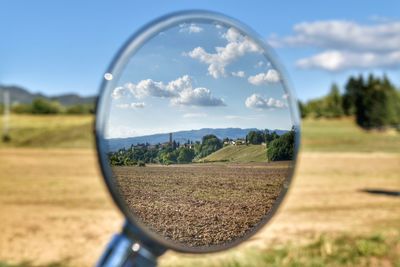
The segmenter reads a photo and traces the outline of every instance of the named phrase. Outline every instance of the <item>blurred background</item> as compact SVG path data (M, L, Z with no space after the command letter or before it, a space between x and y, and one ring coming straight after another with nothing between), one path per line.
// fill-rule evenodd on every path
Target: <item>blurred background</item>
M133 32L152 19L169 12L187 9L207 9L221 12L245 22L263 37L276 51L289 73L298 96L302 118L302 146L294 183L285 203L271 223L245 244L224 253L195 256L168 252L160 261L160 266L400 266L400 22L398 1L335 1L229 1L148 1L141 3L126 1L1 1L0 32L0 110L2 114L0 152L0 267L33 266L93 266L114 232L119 231L123 218L111 200L103 183L96 158L93 138L94 104L105 69L118 49Z

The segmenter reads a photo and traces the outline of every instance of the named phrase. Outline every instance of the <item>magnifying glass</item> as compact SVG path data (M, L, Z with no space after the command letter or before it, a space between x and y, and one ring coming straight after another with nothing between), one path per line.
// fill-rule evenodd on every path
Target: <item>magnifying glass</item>
M115 202L126 217L126 223L121 233L116 235L97 266L155 266L157 257L168 249L188 253L207 253L220 251L231 248L248 239L270 220L281 203L289 187L295 165L300 133L297 103L286 74L270 47L249 28L236 20L218 13L199 11L190 11L170 14L153 21L134 34L119 51L104 75L97 106L96 123L96 136L98 155L106 184Z

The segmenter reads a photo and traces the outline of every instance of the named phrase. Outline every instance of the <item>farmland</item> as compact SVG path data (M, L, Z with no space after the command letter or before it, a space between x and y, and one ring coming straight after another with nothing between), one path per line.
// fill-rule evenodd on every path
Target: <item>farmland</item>
M393 132L365 132L355 127L351 119L336 120L306 120L303 125L303 145L294 183L284 204L270 224L244 244L227 252L204 256L183 255L178 253L167 253L160 261L161 266L349 266L400 266L400 198L388 195L366 193L367 189L378 189L382 191L400 191L400 134ZM122 217L108 195L102 181L93 149L91 125L94 118L73 116L13 116L11 122L13 142L0 146L0 162L0 266L40 266L76 267L93 266L113 233L119 230L122 223Z
M194 164L163 166L153 164L143 168L135 167L113 167L113 171L117 179L122 196L132 211L137 216L154 231L169 239L182 244L194 247L208 246L224 244L243 236L261 221L264 216L268 213L277 198L290 171L290 162L276 162L272 163L222 164Z
M227 146L217 151L201 160L205 162L223 162L227 161L232 162L266 162L267 160L266 147L262 145L254 145L244 146L242 145L238 146L234 146L230 145L232 146Z

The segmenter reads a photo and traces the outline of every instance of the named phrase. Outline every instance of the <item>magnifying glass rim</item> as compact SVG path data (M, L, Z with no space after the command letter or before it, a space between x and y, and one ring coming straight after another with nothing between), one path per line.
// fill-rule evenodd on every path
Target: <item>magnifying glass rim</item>
M97 154L104 180L111 194L114 201L130 223L132 225L133 233L137 239L145 245L150 246L157 246L161 245L167 248L177 251L187 253L208 253L222 251L234 247L248 239L261 229L265 224L269 222L281 205L286 194L293 179L300 145L300 118L297 106L297 99L287 73L271 47L259 37L257 33L241 22L228 16L216 12L201 10L189 10L171 13L154 20L143 27L131 36L114 57L106 72L105 73L112 74L111 78L103 78L101 83L99 96L96 107L95 130ZM225 244L208 246L195 247L185 246L172 240L165 239L160 235L151 230L148 226L135 217L123 200L119 197L120 193L114 180L107 156L107 147L104 136L107 118L104 114L108 114L110 102L109 97L111 90L115 87L121 73L130 59L149 40L159 33L182 23L210 23L220 24L226 27L232 27L236 29L244 35L250 36L255 43L264 50L263 55L269 60L271 64L280 74L285 93L289 95L288 99L292 122L296 130L295 147L294 158L291 164L290 173L286 178L282 189L269 212L263 217L261 221L244 235L236 239Z

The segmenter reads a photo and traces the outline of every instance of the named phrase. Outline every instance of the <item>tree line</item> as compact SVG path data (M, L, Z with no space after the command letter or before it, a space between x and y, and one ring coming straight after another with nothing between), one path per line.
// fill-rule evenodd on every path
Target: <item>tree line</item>
M76 104L65 106L57 101L48 100L43 98L36 98L30 103L25 103L13 104L11 107L11 112L17 114L41 114L45 115L58 114L94 114L95 111L94 104ZM0 111L3 112L4 108L4 104L0 104Z
M214 152L222 148L223 144L221 140L213 134L202 136L202 142L198 141L194 142L190 141L182 145L174 141L172 143L151 145L149 144L142 144L132 145L129 149L123 148L115 152L109 152L109 161L112 166L130 166L134 165L143 166L147 163L157 163L166 165L178 163L181 164L190 163L195 159L205 157Z
M269 161L273 161L292 160L294 159L295 139L295 135L296 135L294 126L292 129L286 133L279 135L274 131L267 130L261 131L251 131L247 134L246 139L246 144L260 144L264 143L267 147L267 157Z
M366 77L362 75L356 76L351 76L347 81L344 87L343 93L340 92L339 87L335 84L332 85L329 93L325 96L321 98L311 100L306 103L299 102L299 106L302 118L310 117L319 118L338 118L346 116L354 116L357 124L364 129L370 129L377 128L382 129L390 127L394 127L400 130L400 92L390 81L386 76L378 77L371 74Z
M217 136L211 134L203 136L202 140L194 142L188 140L186 144L181 144L174 141L170 143L151 145L149 143L133 145L129 148L122 148L117 151L108 153L109 162L111 166L144 166L149 163L154 163L166 165L175 164L181 164L190 163L205 157L224 147L224 141L229 139L220 140ZM252 144L257 145L267 142L267 157L269 161L292 160L294 156L295 128L280 136L274 132L266 131L250 131L246 137L246 145Z

